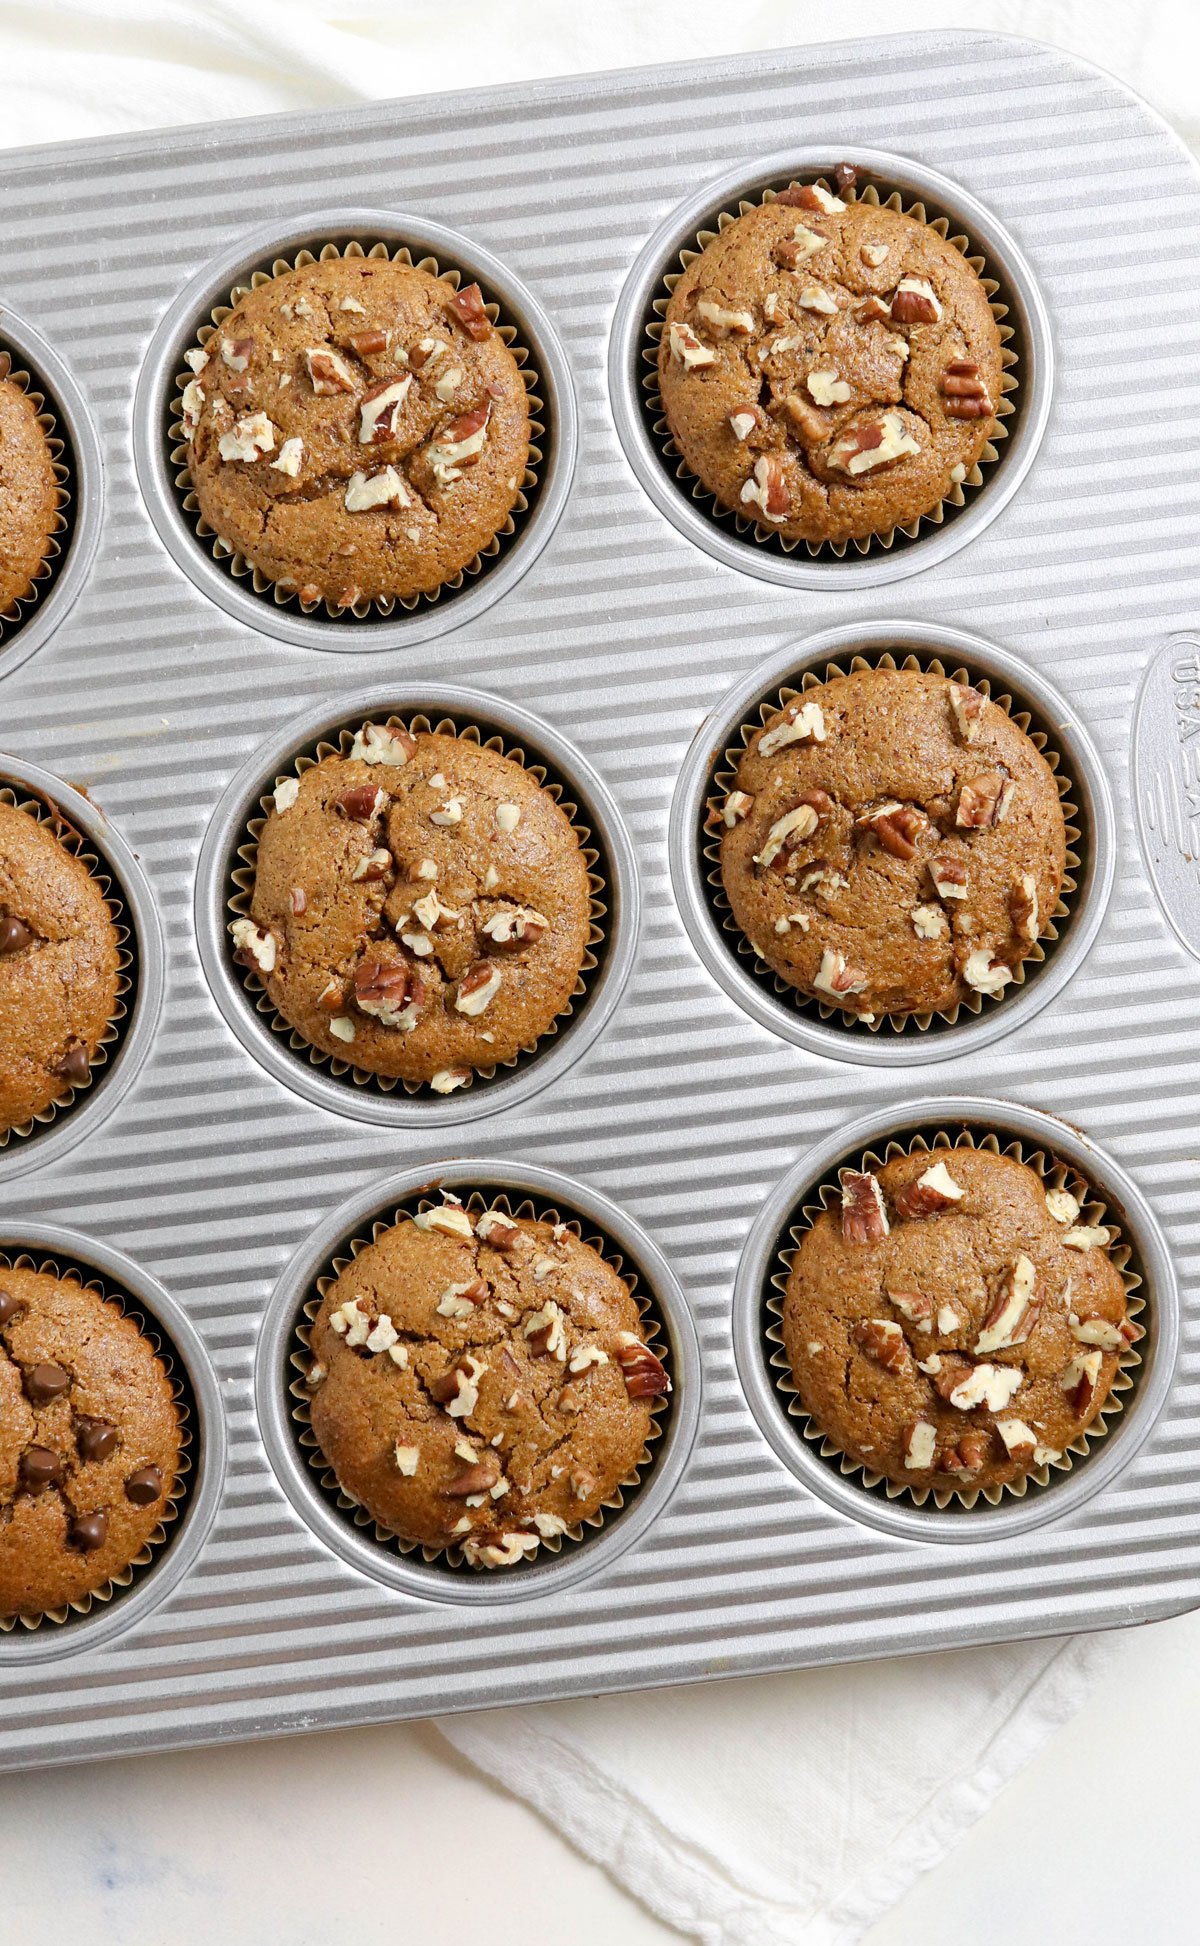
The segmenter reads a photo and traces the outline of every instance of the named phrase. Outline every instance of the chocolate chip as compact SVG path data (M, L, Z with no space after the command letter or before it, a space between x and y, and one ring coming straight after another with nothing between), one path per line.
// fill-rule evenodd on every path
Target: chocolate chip
M25 1375L25 1390L30 1401L37 1406L48 1404L68 1390L71 1383L71 1374L53 1362L44 1362L33 1366Z
M131 1473L125 1481L125 1492L128 1499L137 1506L149 1505L161 1497L163 1486L162 1472L156 1465L150 1464Z
M85 1462L101 1461L108 1458L115 1451L118 1441L117 1428L111 1423L99 1418L81 1419L77 1435L77 1448L81 1459Z
M844 162L836 166L834 173L835 189L839 194L855 185L858 178L858 169L854 166Z
M90 1074L90 1062L86 1046L83 1042L76 1039L68 1043L66 1051L53 1070L72 1086L79 1086L87 1082Z
M37 1492L56 1483L60 1476L61 1464L59 1456L46 1447L35 1445L26 1449L20 1458L19 1471L22 1484L32 1492Z
M0 958L14 955L28 947L33 942L34 934L22 921L11 915L0 916Z
M67 1541L69 1546L86 1553L95 1551L103 1546L107 1537L107 1515L102 1509L91 1513L76 1516L68 1526Z
M20 1307L20 1303L15 1294L6 1290L0 1290L0 1328L10 1322L16 1314Z

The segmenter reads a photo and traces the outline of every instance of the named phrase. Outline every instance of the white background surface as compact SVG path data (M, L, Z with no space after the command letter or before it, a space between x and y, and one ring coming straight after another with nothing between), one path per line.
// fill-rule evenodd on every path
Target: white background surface
M98 1946L391 1946L443 1946L468 1936L484 1946L636 1946L674 1938L526 1809L462 1764L431 1728L395 1727L0 1780L0 1946L59 1936ZM1196 1877L1192 1806L1200 1735L1200 1618L1187 1618L1128 1636L1109 1684L1007 1790L946 1863L919 1883L869 1936L870 1946L1074 1946L1156 1946L1200 1936L1186 1893ZM285 78L297 106L511 79L912 28L973 25L1053 39L1109 67L1149 95L1193 141L1200 140L1199 10L1188 0L1015 0L982 6L861 0L851 14L785 0L598 0L414 0L391 6L291 0L286 13L311 20L311 45ZM184 0L66 0L38 7L0 3L0 146L194 118L211 94L211 69L228 70L227 113L251 113L277 105L280 80L269 53L277 0L209 0L208 76L193 87L194 9Z

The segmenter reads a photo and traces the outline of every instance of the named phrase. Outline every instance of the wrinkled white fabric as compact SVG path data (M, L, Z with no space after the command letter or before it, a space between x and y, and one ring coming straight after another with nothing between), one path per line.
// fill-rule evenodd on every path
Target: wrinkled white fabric
M441 1730L469 1759L529 1802L664 1920L710 1946L850 1946L921 1872L936 1864L1052 1731L1075 1712L1116 1650L1105 1637L1044 1643L447 1719ZM1193 145L1200 145L1200 11L1191 0L1004 0L964 7L959 0L865 0L839 12L812 0L649 0L404 0L390 7L356 0L0 0L0 147L539 77L877 33L970 26L1051 40L1107 67L1147 95Z

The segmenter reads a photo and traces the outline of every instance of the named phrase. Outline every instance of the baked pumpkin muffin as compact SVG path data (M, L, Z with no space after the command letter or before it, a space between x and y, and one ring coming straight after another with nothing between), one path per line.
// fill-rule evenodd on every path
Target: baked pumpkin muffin
M477 284L458 290L426 271L382 258L339 258L288 271L243 294L204 348L187 354L194 373L182 396L182 424L190 446L189 468L201 514L215 532L279 588L344 609L365 601L430 594L459 574L497 534L518 498L529 454L528 396L517 362L488 316Z
M746 211L726 226L683 271L669 299L659 351L660 392L667 423L686 464L720 504L793 541L840 543L888 533L933 511L980 459L993 428L1002 372L1000 332L980 278L958 250L917 217L805 185Z
M1049 1188L1035 1170L1016 1158L978 1149L950 1149L895 1157L875 1173L843 1171L841 1207L824 1211L800 1238L787 1283L783 1311L783 1338L800 1400L816 1427L851 1458L899 1485L966 1492L1010 1484L1059 1457L1101 1413L1122 1355L1143 1333L1128 1316L1124 1280L1108 1254L1109 1230L1081 1221L1081 1201L1067 1189Z
M403 1219L362 1250L328 1290L311 1331L311 1425L320 1447L346 1493L401 1539L440 1550L460 1545L472 1565L509 1566L596 1513L638 1466L651 1431L651 1401L670 1390L666 1371L645 1342L638 1306L616 1270L570 1227L492 1210L471 1212L449 1197L444 1205Z
M808 688L754 732L736 768L735 788L710 815L720 834L720 873L734 918L762 961L800 993L866 1018L946 1013L977 995L999 995L1034 948L1059 900L1066 860L1066 827L1054 773L1034 742L1002 708L974 689L931 672L874 668L836 677Z
M100 888L84 864L64 847L49 826L29 813L0 801L0 1132L21 1126L88 1080L91 1064L117 1008L118 944L113 917Z
M0 352L0 616L10 615L20 601L29 596L46 560L57 521L60 496L51 451L33 400L9 375L8 357Z
M164 1516L179 1471L180 1429L171 1383L153 1347L118 1305L68 1277L0 1265L0 1616L35 1615L78 1601L104 1587L140 1555Z
M331 756L278 784L260 839L250 916L231 925L236 955L260 975L278 1012L314 1046L365 1071L449 1092L534 1044L568 1005L586 955L591 907L587 865L571 823L551 793L516 761L467 739L439 732L411 733L396 723L363 725L347 758Z

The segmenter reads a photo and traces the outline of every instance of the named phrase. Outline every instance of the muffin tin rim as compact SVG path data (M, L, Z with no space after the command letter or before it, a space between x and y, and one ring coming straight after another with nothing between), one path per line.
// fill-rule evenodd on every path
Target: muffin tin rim
M911 1067L944 1060L987 1047L1028 1022L1059 994L1082 965L1104 921L1115 880L1117 849L1112 794L1097 751L1077 709L1049 682L1014 653L966 630L919 618L898 618L836 624L786 645L738 681L705 716L680 766L669 813L668 846L673 893L692 946L716 983L756 1024L805 1051L865 1067ZM829 661L848 661L855 652L891 649L955 657L1015 689L1018 707L1024 693L1046 718L1062 748L1088 841L1071 920L1052 957L1016 990L980 1012L936 1031L870 1034L810 1018L768 991L738 960L712 919L697 842L716 751L722 753L756 701L790 679L810 671L820 675Z
M165 983L165 947L154 895L140 862L118 829L94 803L73 786L39 766L19 760L0 749L0 783L15 783L58 806L113 868L137 938L137 978L130 1004L130 1023L115 1057L78 1107L57 1117L44 1134L9 1143L0 1153L0 1186L33 1167L61 1157L117 1108L141 1070L153 1044L162 1012Z
M1180 1296L1173 1260L1157 1219L1136 1183L1107 1150L1060 1117L1015 1101L966 1094L922 1097L876 1108L806 1151L778 1182L754 1216L735 1272L731 1324L736 1367L743 1397L767 1445L798 1482L843 1516L893 1539L936 1546L1006 1542L1072 1514L1125 1473L1162 1414L1176 1373L1181 1335ZM823 1459L789 1419L762 1350L763 1293L786 1226L812 1189L840 1162L867 1147L935 1124L952 1134L963 1123L975 1131L1008 1134L1073 1163L1118 1214L1144 1268L1147 1304L1143 1375L1108 1437L1059 1481L1031 1496L987 1509L958 1513L878 1499L853 1476L844 1476Z
M104 467L101 446L83 390L63 358L21 313L5 302L0 303L0 347L13 349L20 369L27 370L35 385L45 384L49 404L67 432L75 456L68 483L75 509L71 531L61 564L54 571L45 594L39 595L26 620L17 623L8 638L0 637L0 679L16 670L47 641L75 603L89 575L97 549L103 519Z
M183 1307L153 1273L114 1245L63 1225L18 1220L10 1225L0 1216L0 1249L65 1254L84 1267L92 1267L147 1314L148 1324L160 1323L171 1347L185 1367L195 1406L196 1434L193 1450L193 1468L178 1530L134 1586L65 1626L0 1635L0 1676L7 1668L50 1662L108 1645L144 1620L192 1571L213 1525L222 1498L227 1468L227 1439L224 1409L216 1371L206 1343Z
M642 246L621 288L609 334L607 376L610 409L623 452L647 497L681 535L723 565L784 588L843 592L884 586L945 562L976 538L1010 502L1032 468L1048 424L1054 389L1054 348L1048 309L1030 264L1002 222L963 185L916 160L864 145L804 144L755 160L752 155L710 180L666 216ZM996 478L986 478L960 513L910 546L852 560L811 560L799 550L784 557L728 532L667 473L650 429L641 393L644 320L654 294L708 216L744 195L756 195L777 179L826 174L843 159L914 199L934 199L961 224L1000 278L1026 336L1020 383L1022 398Z
M578 412L570 366L555 324L524 281L483 245L440 222L401 211L353 206L282 212L279 221L239 232L201 266L169 303L145 349L134 393L131 430L134 467L143 505L161 545L200 594L257 634L297 647L340 653L372 654L406 648L437 638L480 616L517 584L548 544L565 508L574 476L579 443ZM546 396L547 432L536 503L521 519L520 530L501 558L454 598L399 616L353 626L292 612L254 594L231 576L198 541L182 514L162 422L184 353L212 305L226 300L232 286L262 266L266 252L279 257L341 237L414 244L435 254L444 266L474 269L516 324Z
M370 1182L331 1211L291 1257L269 1299L260 1324L254 1359L254 1400L260 1438L280 1489L316 1540L373 1582L418 1601L480 1608L549 1597L592 1578L626 1552L659 1518L677 1489L692 1453L699 1421L703 1383L699 1338L682 1286L663 1252L636 1220L587 1181L524 1160L459 1156L420 1163ZM499 1569L456 1578L391 1551L338 1516L297 1447L285 1381L285 1361L301 1305L323 1263L338 1246L375 1218L387 1215L399 1200L421 1189L472 1189L482 1185L511 1192L531 1191L558 1205L565 1219L575 1214L606 1232L636 1266L653 1295L669 1336L675 1390L671 1417L635 1499L583 1545L529 1565L516 1575Z
M568 1071L593 1046L619 1002L635 962L641 923L641 891L634 850L622 814L606 785L579 748L546 721L507 699L479 689L410 679L362 690L336 704L331 697L296 717L252 753L226 786L205 828L196 871L193 918L204 978L223 1018L244 1049L271 1077L308 1102L354 1121L385 1127L440 1131L451 1124L478 1121L502 1109L525 1104ZM431 712L451 710L486 729L490 724L522 744L531 760L545 752L579 800L580 813L596 828L609 855L607 950L584 1003L562 1023L556 1036L515 1073L439 1099L395 1093L385 1096L353 1088L297 1058L247 1002L246 990L236 976L227 934L226 869L240 833L280 769L301 746L335 729L384 713Z

